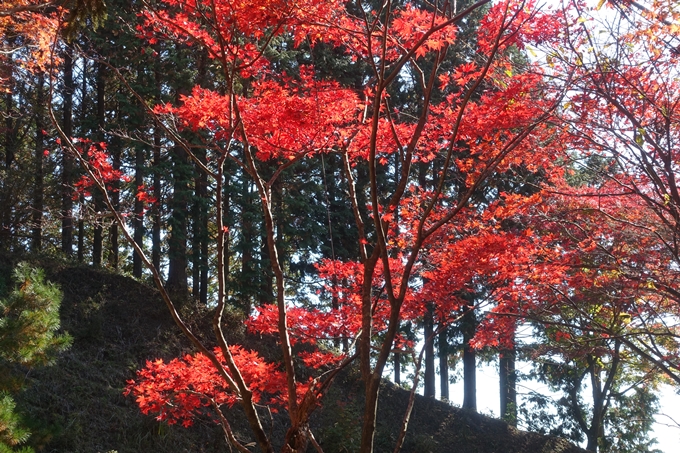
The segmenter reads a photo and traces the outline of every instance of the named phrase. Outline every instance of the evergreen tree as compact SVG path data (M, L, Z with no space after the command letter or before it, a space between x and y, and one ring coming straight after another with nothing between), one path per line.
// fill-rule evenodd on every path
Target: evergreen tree
M59 311L62 295L58 288L45 281L42 271L31 267L25 263L20 263L13 273L17 288L4 300L0 300L0 369L9 370L52 364L58 353L69 347L72 339L66 334L57 333L60 327ZM29 439L30 432L22 427L20 414L15 411L15 404L9 392L21 389L21 383L13 373L3 373L0 377L0 453L16 452L23 453L33 452L29 447L18 447Z

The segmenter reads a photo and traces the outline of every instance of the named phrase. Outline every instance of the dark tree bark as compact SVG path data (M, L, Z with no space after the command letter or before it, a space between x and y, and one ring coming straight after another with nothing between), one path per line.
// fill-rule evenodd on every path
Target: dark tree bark
M449 387L449 374L448 357L449 353L448 342L448 336L447 329L443 328L438 335L439 362L440 376L441 400L446 401L450 400Z
M435 365L434 342L434 319L433 321L434 307L430 302L424 319L424 338L426 342L425 347L425 361L424 384L424 396L434 398L435 396Z
M514 346L510 349L502 349L499 354L499 370L500 392L500 410L501 418L514 427L517 423L517 401L515 364L516 358L516 353Z
M14 90L15 86L14 73L14 62L10 55L0 67L0 76L8 81L7 90L4 94L4 111L0 114L4 119L4 131L0 148L0 153L4 151L4 165L8 173L10 171L10 167L14 159L16 143L16 118L17 112L15 107ZM14 209L12 198L12 188L4 179L0 177L0 249L7 250L11 249L12 239L12 213ZM9 45L14 45L14 38L9 37Z
M88 113L87 109L88 103L88 60L85 58L82 59L81 92L80 115L80 123L84 125L87 121ZM81 212L79 216L77 224L77 234L78 238L77 245L77 258L79 263L84 262L84 256L85 252L84 247L84 243L85 229L83 212ZM81 195L79 199L81 210L85 207L85 203L84 197Z
M477 325L473 302L469 302L466 306L466 312L462 319L463 347L464 385L464 391L463 408L475 411L477 410L476 391L476 350L469 344L474 336Z
M3 64L0 75L5 79L9 81L5 95L4 132L4 164L8 170L15 157L16 137L16 130L15 119L16 113L14 109L14 95L13 91L14 77L14 63L10 55L5 64ZM8 47L13 47L16 40L14 36L8 37Z
M46 126L44 112L45 101L44 84L44 74L40 73L37 78L36 85L35 108L35 122L34 177L32 216L31 250L38 253L42 248L42 228L44 205L44 131Z
M162 199L161 162L161 132L158 126L155 126L153 134L154 139L153 154L153 192L155 200L153 204L151 216L153 220L152 233L152 264L156 269L160 269L161 253L161 223L162 219L161 212ZM141 265L141 260L135 253L135 257L139 260Z
M207 304L207 291L208 279L207 268L208 264L207 260L208 256L208 224L207 205L208 201L207 186L208 182L206 173L197 168L195 174L194 182L195 194L192 209L192 225L193 229L192 242L192 293L195 300L204 306ZM205 152L197 152L196 156L203 164L207 164Z
M587 439L587 450L597 452L599 448L599 440L604 440L605 436L604 424L606 415L612 395L612 389L616 375L618 371L620 363L620 354L621 342L615 339L613 357L608 369L603 368L599 358L595 356L587 356L588 367L587 371L590 376L591 381L592 399L593 403L592 410L592 416L590 424L585 431ZM578 404L572 397L572 402L575 407L574 412L578 411ZM579 422L583 428L585 417L581 414Z
M169 204L171 212L169 223L170 230L168 242L169 264L167 286L168 290L178 297L180 301L186 302L188 295L187 268L188 264L187 251L187 212L191 195L189 187L190 175L188 157L184 149L180 146L174 146L171 152L173 167L173 194Z
M94 221L94 233L92 253L92 259L94 267L100 267L102 263L103 247L102 211L104 210L103 195L99 191L95 190L93 196L95 216ZM96 135L102 143L104 140L103 132L106 120L105 115L105 97L106 81L104 75L104 65L97 63L96 90L97 123L98 129Z
M63 148L62 156L61 193L61 238L62 252L68 256L72 256L73 252L73 190L74 168L73 157L69 155L65 148ZM62 129L64 134L68 137L73 137L73 96L74 92L73 69L73 58L71 49L67 46L64 56L63 86L62 95L63 102L62 107L63 118L62 119Z
M252 300L253 285L251 280L255 277L255 265L253 257L253 251L255 234L253 234L254 226L252 215L250 211L250 203L252 198L251 187L249 181L245 180L242 185L243 189L242 193L243 195L242 199L243 203L241 208L242 214L241 222L242 226L242 243L240 284L242 299L242 307L245 313L249 313L252 307L253 298Z
M5 167L9 169L15 157L16 137L15 117L16 113L14 109L14 102L12 89L10 88L5 95L5 111L4 115L5 119L4 149L5 153ZM10 81L13 73L11 68L11 64L8 64L6 72L9 73Z
M152 226L152 263L155 269L160 269L161 253L161 203L162 199L161 176L161 148L162 134L160 126L156 124L153 129L153 192L155 200L152 207L151 214L153 223ZM155 85L155 102L161 102L161 87L162 83L160 70L157 66L154 70ZM141 267L141 259L135 254L135 259L140 263L137 265Z
M114 221L109 228L109 254L108 258L109 264L113 269L118 269L119 265L119 237L118 224ZM121 161L122 145L120 139L114 136L111 142L111 150L112 164L115 171L120 171L121 167ZM111 194L111 199L114 210L119 211L120 203L120 184L117 180L112 183L113 190Z
M144 229L143 220L144 201L139 197L135 197L134 212L134 225L133 238L135 242L139 247L143 247L143 243ZM144 182L143 177L145 158L145 149L141 146L137 146L135 153L135 187L138 188L142 186ZM140 279L142 275L142 262L137 253L133 253L133 276Z

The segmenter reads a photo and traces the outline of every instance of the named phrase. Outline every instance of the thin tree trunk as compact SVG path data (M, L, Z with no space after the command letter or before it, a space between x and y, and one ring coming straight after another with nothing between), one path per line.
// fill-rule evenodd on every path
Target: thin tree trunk
M477 323L474 308L474 302L469 302L466 307L467 311L462 319L463 341L464 391L463 408L475 411L477 410L476 393L476 352L470 343L475 333Z
M5 161L4 163L6 168L9 169L15 157L15 149L16 145L15 141L16 137L15 116L14 101L11 83L10 86L5 95L5 105L6 111L4 115L5 119L5 134L4 141ZM12 66L12 61L7 66L6 72L9 74L8 80L12 80L13 75Z
M514 427L517 423L517 404L516 381L515 363L516 357L516 352L513 344L513 349L502 349L499 354L500 407L501 418Z
M208 300L208 283L209 285L208 272L209 236L209 218L206 204L208 203L208 177L206 173L201 171L199 181L201 188L201 210L200 223L202 232L200 250L201 255L200 260L200 294L199 301L203 307L207 306ZM203 163L207 164L206 156L203 154L200 156Z
M68 256L72 256L73 252L73 189L74 167L73 157L69 156L68 152L65 147L62 152L61 197L61 238L62 252ZM73 71L73 63L72 50L67 46L64 55L64 67L62 100L63 98L62 111L63 115L62 122L62 129L64 134L68 137L73 137L73 96L74 92Z
M153 187L154 201L151 214L153 219L152 234L152 264L156 269L160 269L161 255L161 205L162 199L161 176L161 132L159 126L154 126L153 137L154 141L153 152ZM138 257L136 253L135 255L136 259Z
M143 248L143 239L144 231L143 218L144 202L142 198L138 196L135 197L134 210L134 230L133 234L135 243L141 248ZM145 158L145 149L141 146L137 146L135 154L135 187L138 188L142 187L144 183L143 175ZM142 275L142 261L136 252L133 256L133 276L140 279Z
M162 142L161 128L158 124L154 124L153 129L153 193L155 200L153 204L151 213L152 221L152 263L155 268L160 270L161 256L161 203L162 199L161 184L161 140ZM157 65L154 69L155 91L155 102L160 103L162 99L162 86L161 71ZM138 258L136 253L134 258Z
M251 218L250 207L252 197L251 194L251 187L249 181L243 181L243 192L242 217L241 221L242 225L242 241L241 246L242 250L241 257L241 269L240 284L243 308L245 313L250 313L252 302L252 284L251 280L254 276L254 268L252 248L254 245L254 237L253 232L254 226Z
M4 95L5 101L5 111L1 114L4 118L4 130L2 147L0 145L0 152L4 151L4 165L8 171L14 158L15 138L16 134L15 125L15 113L13 92L15 84L14 77L14 62L10 53L0 68L0 77L8 81L7 86L7 90ZM13 203L10 202L12 188L6 185L6 181L0 177L0 249L9 250L11 246L11 220L13 207ZM8 43L11 48L14 44L15 38L10 37Z
M441 400L446 401L450 400L449 387L449 375L448 356L449 354L447 329L443 328L438 335L439 362L440 376Z
M44 107L45 103L44 94L44 75L42 72L38 75L36 88L35 107L35 127L34 172L33 202L32 213L32 238L31 247L34 252L39 252L42 248L42 228L44 205L44 168L43 164L44 158L44 131L45 127L44 114Z
M77 253L77 259L79 263L84 263L84 240L85 232L84 219L82 213L79 217L77 226L78 230ZM85 206L85 200L82 194L79 198L81 209Z
M80 121L81 125L86 124L88 114L87 110L88 102L88 60L82 57L81 93L80 114ZM77 224L77 234L78 238L77 245L77 258L79 263L84 262L84 237L85 233L84 220L84 216L85 200L82 194L79 197L80 213Z
M93 191L93 196L95 216L94 221L94 233L92 253L92 259L94 267L100 267L102 263L103 247L103 242L102 213L104 209L103 196L99 191ZM97 122L98 130L95 135L98 137L99 141L104 142L104 137L103 132L105 125L105 94L106 82L104 76L104 64L97 63L96 93L97 97L96 103L97 109Z
M192 284L192 296L194 301L198 302L200 297L200 267L201 241L202 229L200 217L201 206L200 181L198 172L194 178L194 194L191 209L192 232L191 249L191 258L192 270L191 274Z
M428 305L424 320L424 340L426 341L425 350L424 392L425 397L435 398L435 368L434 345L434 340L433 336L434 332L434 322L433 318L434 312L434 306L429 302Z
M109 256L108 258L109 264L112 268L117 270L119 266L119 237L118 224L114 222L110 225L109 233ZM122 146L119 138L114 136L111 143L111 148L112 164L115 171L120 171L121 167L121 148ZM120 183L117 181L113 181L113 192L111 195L112 206L118 211L120 207Z

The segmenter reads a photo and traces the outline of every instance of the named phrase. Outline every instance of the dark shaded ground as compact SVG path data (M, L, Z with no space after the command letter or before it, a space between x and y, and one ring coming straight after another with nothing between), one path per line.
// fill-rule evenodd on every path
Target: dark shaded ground
M156 290L131 278L85 267L74 267L58 262L42 262L49 279L59 285L65 294L62 309L62 325L74 338L73 346L53 367L30 371L26 376L30 387L16 399L24 413L35 421L33 443L42 452L94 453L99 452L138 453L229 452L218 426L207 420L198 422L189 429L162 424L147 416L143 416L132 399L122 394L125 384L148 359L161 358L168 359L192 350L172 321ZM438 401L417 397L403 452L510 453L574 453L584 451L563 440L515 430L504 422L458 409ZM360 434L362 391L355 372L350 370L335 383L323 407L316 412L312 424L317 438L327 453L357 451ZM407 391L386 384L382 390L375 452L392 452L408 398ZM229 330L234 339L245 340L248 346L261 345L271 354L277 355L277 349L268 341L243 337L242 324L234 321ZM270 420L268 415L264 419L276 438L282 438L286 420L280 416ZM243 418L236 411L231 418L240 438L249 439L248 430ZM193 319L205 319L206 315L185 306L184 311ZM4 273L9 267L6 259L0 269Z
M437 400L417 396L402 452L427 453L577 453L585 451L565 440L517 430L503 421L458 408ZM357 451L360 438L360 426L358 420L362 412L362 390L357 373L336 383L319 415L318 430L325 453ZM376 452L393 452L409 397L408 392L388 382L381 388L376 438Z

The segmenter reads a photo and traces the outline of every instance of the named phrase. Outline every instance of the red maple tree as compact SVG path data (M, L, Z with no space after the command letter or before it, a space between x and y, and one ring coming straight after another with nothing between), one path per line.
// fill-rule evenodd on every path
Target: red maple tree
M512 55L526 44L556 40L561 13L537 11L533 2L508 0L490 6L477 34L478 57L444 72L447 51L457 38L456 24L490 1L481 0L458 12L447 3L439 7L397 6L388 1L381 10L352 14L342 2L311 0L292 3L280 0L225 1L166 0L145 12L138 32L148 43L167 40L203 48L220 68L223 82L220 92L198 87L174 104L156 106L152 111L176 143L214 180L218 291L213 325L217 348L208 347L186 326L163 286L161 277L124 227L128 240L150 269L176 322L196 346L198 353L168 362L150 362L127 387L145 412L167 421L190 424L193 416L209 410L229 439L242 452L248 449L234 438L222 407L241 404L261 451L272 451L272 443L263 428L255 405L264 404L285 408L291 420L283 451L304 451L313 437L307 422L338 371L358 357L366 394L361 451L372 451L379 386L390 352L408 346L397 334L401 321L422 317L429 299L441 301L437 310L444 321L459 307L443 277L455 279L459 288L484 265L451 261L451 254L476 242L502 256L522 235L513 239L487 224L490 216L512 217L519 209L509 196L491 207L474 199L493 175L521 167L534 171L549 166L563 149L556 137L561 131L548 122L563 96L562 86L545 78L539 65L528 64L518 71ZM359 262L325 261L317 267L337 303L330 309L290 307L286 299L286 282L279 257L272 208L272 188L281 172L303 159L313 159L323 153L340 153L349 185L349 197L361 245ZM228 343L221 323L226 300L224 246L229 231L223 223L224 163L228 159L234 162L256 185L265 226L267 247L276 286L276 304L259 307L247 323L257 333L275 335L281 347L282 363L268 364L253 352ZM275 37L286 35L297 45L325 42L355 60L363 60L373 72L362 87L344 87L333 81L320 79L312 66L299 68L299 74L281 74L266 60L265 51ZM418 101L417 116L400 115L390 107L388 89L406 68L417 74L422 96ZM183 129L199 130L206 139L209 157L205 162L195 156L178 132ZM363 216L355 188L355 166L360 163L368 168L368 217ZM430 162L437 157L442 163L429 187L419 186L412 176L416 164ZM379 186L379 175L397 155L400 172L391 192ZM107 191L100 164L78 153L92 183ZM350 348L339 355L322 346L341 340L357 345L355 355ZM318 370L311 379L301 381L296 371L298 357L307 367ZM452 173L460 175L458 188L452 191L447 182ZM295 357L292 346L306 342L305 352ZM62 137L66 145L78 151L70 137ZM125 227L125 218L114 212L117 221ZM264 164L274 172L265 180ZM503 269L507 281L516 270ZM417 282L424 277L432 283L422 287Z

